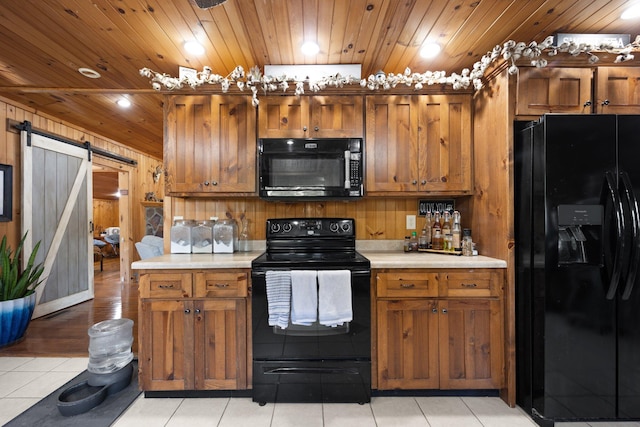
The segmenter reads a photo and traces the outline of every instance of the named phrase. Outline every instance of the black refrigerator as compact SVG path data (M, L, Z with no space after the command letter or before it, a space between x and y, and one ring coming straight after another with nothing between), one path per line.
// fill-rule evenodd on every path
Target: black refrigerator
M548 426L560 421L617 420L640 420L640 259L640 215L637 199L640 195L640 115L582 115L548 114L533 123L516 122L514 144L514 209L516 297L516 380L517 402L538 424Z

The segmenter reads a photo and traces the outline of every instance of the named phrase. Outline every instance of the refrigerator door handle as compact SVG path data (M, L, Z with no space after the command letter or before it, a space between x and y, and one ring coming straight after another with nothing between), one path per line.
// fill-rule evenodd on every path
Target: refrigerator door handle
M623 171L620 174L622 185L622 189L629 207L631 218L632 237L631 254L629 264L629 271L625 280L625 286L622 295L622 300L628 300L634 287L638 270L638 266L640 262L640 212L631 181L627 173Z
M609 279L609 284L607 288L606 297L609 300L614 299L617 291L617 287L620 279L623 263L625 244L624 238L625 228L624 213L622 207L621 200L617 191L617 180L613 172L607 171L605 174L605 182L603 188L603 192L601 200L603 204L610 200L614 209L617 239L616 240L615 252L613 264L613 270ZM608 235L608 231L604 230L604 235Z

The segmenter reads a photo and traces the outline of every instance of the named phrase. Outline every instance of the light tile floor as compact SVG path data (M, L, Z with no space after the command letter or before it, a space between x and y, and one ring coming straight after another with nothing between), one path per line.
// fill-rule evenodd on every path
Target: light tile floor
M247 398L195 398L191 399L171 398L145 398L141 395L113 425L117 427L140 426L162 426L173 427L197 425L227 427L286 427L290 426L321 427L414 427L533 427L537 425L519 408L510 408L498 398L476 397L374 397L368 405L346 404L268 404L262 407ZM4 424L86 369L88 358L50 358L0 357L0 425ZM615 426L640 427L640 423L562 423L562 427Z

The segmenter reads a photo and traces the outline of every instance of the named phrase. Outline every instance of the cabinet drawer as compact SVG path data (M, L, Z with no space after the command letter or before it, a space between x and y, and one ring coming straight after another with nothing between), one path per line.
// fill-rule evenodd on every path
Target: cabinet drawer
M467 271L463 272L440 273L440 296L456 297L458 296L467 297L478 297L499 296L500 288L500 280L501 274L496 271Z
M192 296L192 278L190 273L150 273L141 275L139 283L140 298L186 298Z
M195 297L246 297L248 293L248 272L217 272L203 273L196 273L195 282Z
M378 273L376 277L377 279L377 297L401 298L438 296L438 281L437 274L432 273L398 272L396 273Z

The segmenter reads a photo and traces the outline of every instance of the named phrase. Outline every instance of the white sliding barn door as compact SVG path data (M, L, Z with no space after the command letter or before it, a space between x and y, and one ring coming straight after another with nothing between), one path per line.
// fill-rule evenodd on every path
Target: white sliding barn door
M92 172L87 149L34 133L28 138L26 131L21 131L22 162L22 233L28 231L28 238L25 244L25 253L29 254L36 242L41 241L37 262L45 261L44 281L37 289L38 300L33 317L39 317L93 298L94 294L93 282L92 219Z

